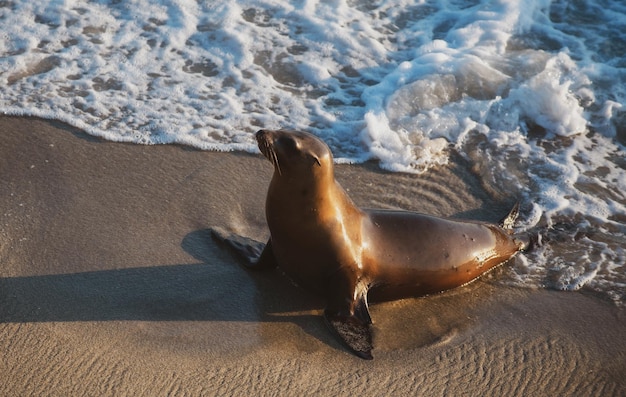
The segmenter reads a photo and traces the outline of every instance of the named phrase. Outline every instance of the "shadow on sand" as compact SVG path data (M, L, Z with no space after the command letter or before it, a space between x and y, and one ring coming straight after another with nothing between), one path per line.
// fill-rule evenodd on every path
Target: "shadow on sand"
M61 322L84 321L291 321L302 326L313 318L321 323L316 313L309 313L323 308L323 302L294 285L277 271L269 271L265 273L250 272L237 265L233 256L225 252L212 241L209 230L199 230L186 235L181 244L182 248L196 258L200 263L162 266L156 266L65 274L6 278L0 279L0 322Z

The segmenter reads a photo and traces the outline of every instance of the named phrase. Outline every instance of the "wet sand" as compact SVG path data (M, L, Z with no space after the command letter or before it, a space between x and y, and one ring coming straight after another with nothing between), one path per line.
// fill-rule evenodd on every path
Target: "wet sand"
M182 395L425 395L522 395L527 396L562 395L611 396L626 395L626 310L589 293L510 288L494 280L507 276L505 266L466 287L439 295L374 305L371 309L374 322L374 361L363 361L351 355L326 330L320 315L324 302L295 286L278 272L248 273L233 257L212 241L207 228L217 226L262 242L269 236L264 219L264 198L272 169L260 155L205 152L177 146L142 146L101 141L61 123L28 118L0 117L0 350L0 396L132 395L137 396ZM359 205L411 209L439 215L466 217L495 221L505 214L515 198L493 199L462 160L420 176L384 173L373 164L337 166L337 177Z

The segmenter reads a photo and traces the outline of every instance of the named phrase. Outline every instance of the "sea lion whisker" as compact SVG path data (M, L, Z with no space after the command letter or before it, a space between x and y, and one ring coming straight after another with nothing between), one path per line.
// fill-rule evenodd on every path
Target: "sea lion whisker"
M282 175L278 158L275 151L272 146L268 145L270 144L266 142L270 155L271 153L272 160L271 160L277 171L279 175Z
M278 157L272 145L266 135L261 135L257 134L257 139L259 144L259 148L262 153L275 167L279 175L282 175L279 162Z

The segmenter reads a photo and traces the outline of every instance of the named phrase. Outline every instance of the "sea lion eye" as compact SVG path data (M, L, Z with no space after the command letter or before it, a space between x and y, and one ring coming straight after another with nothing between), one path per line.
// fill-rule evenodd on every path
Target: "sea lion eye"
M289 137L280 137L277 142L277 143L285 149L290 150L294 150L298 148L298 146L296 142L293 138Z

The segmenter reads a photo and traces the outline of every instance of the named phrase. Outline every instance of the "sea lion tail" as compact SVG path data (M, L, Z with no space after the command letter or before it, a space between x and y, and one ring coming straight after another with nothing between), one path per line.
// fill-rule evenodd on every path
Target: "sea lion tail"
M515 223L519 215L519 209L520 205L519 201L518 201L504 218L499 221L499 224L502 229L509 231L513 229L515 225Z

